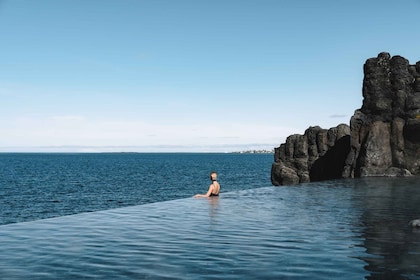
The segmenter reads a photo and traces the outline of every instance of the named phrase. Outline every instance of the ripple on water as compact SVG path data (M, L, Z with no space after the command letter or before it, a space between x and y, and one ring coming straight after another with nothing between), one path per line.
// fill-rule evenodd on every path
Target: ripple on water
M36 221L0 226L0 246L4 257L0 261L0 274L10 279L100 278L105 279L186 279L191 278L222 279L285 279L290 278L323 279L364 279L382 265L387 252L368 252L377 249L383 240L375 240L373 235L375 227L366 227L366 208L357 207L361 194L356 187L309 186L277 188L273 187L225 193L220 198L204 199L184 199ZM406 262L409 270L398 267L401 276L405 271L412 279L418 272L418 267L413 262ZM418 258L419 247L413 247L409 251L412 258ZM412 244L418 244L418 237L411 235Z

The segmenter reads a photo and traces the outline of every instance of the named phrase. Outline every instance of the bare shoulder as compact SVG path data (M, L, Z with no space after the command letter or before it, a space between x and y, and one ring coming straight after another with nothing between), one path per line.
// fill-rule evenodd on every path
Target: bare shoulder
M220 191L220 184L217 182L213 182L212 185L213 190L215 193L219 193Z

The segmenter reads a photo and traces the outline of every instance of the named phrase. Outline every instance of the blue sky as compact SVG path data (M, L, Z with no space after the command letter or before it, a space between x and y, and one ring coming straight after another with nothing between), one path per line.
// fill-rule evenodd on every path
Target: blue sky
M350 1L268 0L149 0L70 0L0 0L0 151L228 151L252 148L271 149L279 145L291 134L303 134L307 127L317 125L326 129L348 121L362 103L363 63L383 51L406 58L413 64L420 60L418 20L420 0L354 0Z

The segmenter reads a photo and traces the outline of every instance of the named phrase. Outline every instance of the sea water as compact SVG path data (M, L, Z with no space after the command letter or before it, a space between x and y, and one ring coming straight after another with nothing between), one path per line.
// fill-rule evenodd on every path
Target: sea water
M46 218L143 204L189 197L197 193L205 193L210 185L209 175L212 170L217 171L224 192L270 186L270 170L273 156L269 154L188 154L168 153L146 154L138 153L70 154L0 154L0 224L28 221Z
M420 231L407 226L411 219L420 218L420 181L418 177L406 178L372 178L330 181L290 186L274 187L269 184L269 167L273 157L265 155L179 154L168 155L1 155L2 163L2 204L8 199L6 190L17 197L11 198L18 205L18 194L12 192L13 186L24 189L30 187L32 191L23 191L21 200L34 201L26 212L20 205L20 213L35 211L35 215L26 215L4 220L0 230L0 279L420 279ZM190 198L195 192L208 188L204 182L212 166L217 166L223 191L219 197L206 199ZM153 177L148 174L138 174L128 166L143 166L141 158L148 158L149 163L139 169L153 174L162 185L155 185ZM146 200L147 194L154 191L128 191L132 188L153 188L165 197L159 199L157 194ZM77 198L76 187L94 192L89 199ZM56 164L51 164L59 159L70 169L60 175ZM77 201L76 214L68 215L72 211L57 210L71 208L71 201ZM25 170L37 167L38 171L22 180ZM96 190L103 185L116 187L114 198L110 193L113 187ZM50 204L63 206L44 209L34 209ZM93 172L85 166L96 166L103 172ZM47 188L54 184L53 190L39 190L33 198L35 189ZM54 213L54 219L42 214L50 210ZM119 172L133 175L123 180ZM165 186L174 191L167 197ZM162 179L165 172L169 172L168 179ZM74 191L65 195L67 188ZM107 204L108 200L120 202ZM13 206L6 210L13 213ZM83 196L84 192L79 190L78 195ZM89 209L90 201L95 205ZM32 161L32 168L26 165Z

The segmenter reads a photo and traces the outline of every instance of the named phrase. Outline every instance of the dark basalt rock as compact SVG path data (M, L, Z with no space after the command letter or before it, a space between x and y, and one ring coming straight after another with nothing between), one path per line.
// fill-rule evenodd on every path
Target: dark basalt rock
M416 219L414 220L413 220L409 222L409 226L413 227L420 228L420 219Z
M281 144L279 148L275 148L275 162L272 166L271 178L274 185L294 184L307 182L341 178L345 166L345 162L350 149L350 129L348 125L342 124L334 128L328 130L320 128L319 126L311 127L306 130L304 135L293 135L288 137L285 144Z
M420 61L411 66L406 59L400 56L391 57L389 53L382 52L377 57L368 59L364 66L363 95L363 103L362 108L356 110L350 121L350 126L343 124L329 130L323 129L317 126L308 128L303 135L292 135L287 138L286 142L275 149L275 156L271 174L272 184L277 185L294 184L321 180L373 176L406 176L420 174Z

